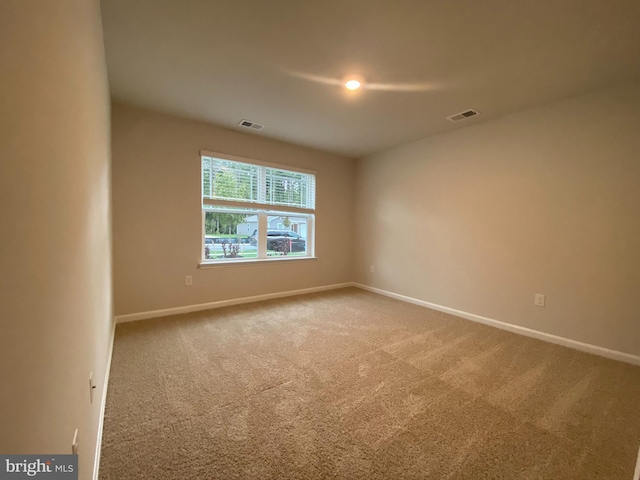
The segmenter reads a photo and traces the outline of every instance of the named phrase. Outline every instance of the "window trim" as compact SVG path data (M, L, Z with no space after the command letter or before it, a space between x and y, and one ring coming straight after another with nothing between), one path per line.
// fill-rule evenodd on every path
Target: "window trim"
M315 209L304 208L274 204L207 198L203 197L203 171L202 167L203 157L208 157L300 173L314 175L314 207L316 202L315 194L317 190L317 171L264 161L218 152L200 150L199 162L200 168L201 224L201 253L198 268L214 268L224 266L231 266L265 264L273 262L289 262L312 261L318 260L315 254ZM249 258L205 259L205 252L205 220L207 211L206 206L227 208L248 211L257 216L258 226L258 239L265 237L263 242L258 241L257 258ZM298 214L307 217L306 256L282 256L267 257L267 242L268 216L279 214ZM258 184L259 189L266 189L266 181Z
M314 256L306 256L304 257L271 257L263 259L228 259L220 261L201 261L198 265L199 269L246 266L266 265L272 263L293 263L317 261L319 259Z
M209 157L238 162L280 169L317 176L317 171L288 165L267 162L255 159L228 154L220 152L215 152L203 150L200 150L200 162L202 162L202 157Z
M229 207L243 209L267 210L276 212L308 214L312 215L315 214L315 210L297 207L285 206L261 203L253 202L243 202L231 200L215 199L202 198L202 205L208 205L214 207Z

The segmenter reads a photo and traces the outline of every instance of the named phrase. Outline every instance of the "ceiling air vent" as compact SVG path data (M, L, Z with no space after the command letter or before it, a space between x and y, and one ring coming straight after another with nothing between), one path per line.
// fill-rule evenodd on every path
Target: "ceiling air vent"
M452 122L458 122L471 117L475 116L479 114L479 112L473 109L469 109L462 112L452 115L446 118Z
M250 129L259 131L265 128L265 125L243 119L237 124L242 127Z

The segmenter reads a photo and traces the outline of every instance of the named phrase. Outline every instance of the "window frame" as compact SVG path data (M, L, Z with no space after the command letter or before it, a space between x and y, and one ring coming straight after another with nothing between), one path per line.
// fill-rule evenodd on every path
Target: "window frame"
M260 263L301 261L316 260L315 253L315 214L317 183L317 172L313 170L268 162L224 153L201 150L200 155L201 234L201 241L200 268L204 268L235 265L254 265ZM257 258L227 258L205 259L205 239L207 235L205 221L207 212L216 212L216 210L228 213L234 212L250 215L255 215L257 219ZM242 201L208 198L204 194L204 175L203 162L204 158L210 158L242 163L260 167L258 182L258 201ZM308 197L307 204L311 204L314 208L304 208L275 204L271 204L266 201L266 168L271 168L290 172L306 174L313 176L313 186L308 190L307 195L313 195L311 202ZM268 217L272 215L305 217L307 222L306 255L289 256L285 255L267 256L267 243Z

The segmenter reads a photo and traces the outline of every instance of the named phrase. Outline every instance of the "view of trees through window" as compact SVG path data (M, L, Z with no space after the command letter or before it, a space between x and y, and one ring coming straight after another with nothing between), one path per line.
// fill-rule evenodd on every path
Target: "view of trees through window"
M210 198L241 201L258 201L258 166L217 159L205 159L203 161L203 196Z
M313 231L312 219L315 206L315 176L311 174L218 158L202 156L202 180L204 247L204 260L213 260L234 258L243 259L289 256L306 256L311 253L306 239ZM267 225L266 235L262 229L264 238L260 238L258 224ZM287 207L295 207L299 213L287 213Z
M238 233L237 230L238 225L244 223L247 217L245 214L227 213L207 212L205 214L205 235L233 235Z
M309 175L307 174L225 160L209 158L203 158L203 196L207 198L270 204L292 206L303 208L314 208L310 203L311 191L309 183ZM261 192L259 186L262 182L264 186L264 193ZM261 181L261 169L264 176L264 181Z
M295 172L289 172L267 168L266 171L266 196L270 204L294 206L304 206L307 202L307 194L308 196L307 184L302 174Z

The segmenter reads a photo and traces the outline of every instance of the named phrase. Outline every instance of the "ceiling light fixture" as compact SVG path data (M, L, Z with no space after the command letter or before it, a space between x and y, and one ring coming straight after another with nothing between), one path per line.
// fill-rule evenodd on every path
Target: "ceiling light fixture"
M344 84L345 88L349 90L355 90L359 89L362 85L360 81L356 79L348 79Z
M391 92L423 92L443 89L444 85L440 85L433 83L372 83L366 82L364 78L356 75L350 75L346 77L340 78L320 76L292 70L285 70L285 73L312 82L338 87L349 91L355 93L356 90L371 90ZM349 87L353 85L354 90ZM358 82L359 86L355 87ZM354 81L354 83L348 83Z

